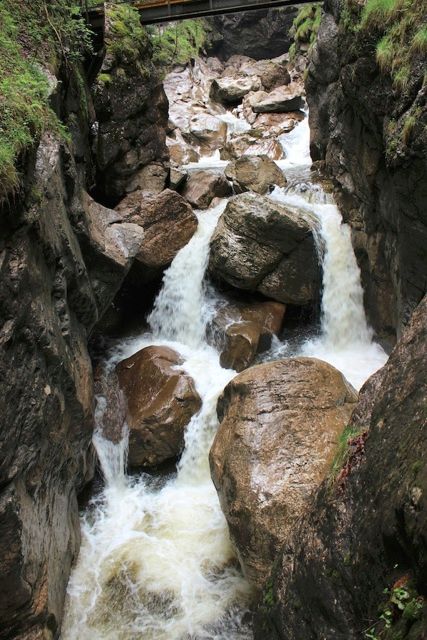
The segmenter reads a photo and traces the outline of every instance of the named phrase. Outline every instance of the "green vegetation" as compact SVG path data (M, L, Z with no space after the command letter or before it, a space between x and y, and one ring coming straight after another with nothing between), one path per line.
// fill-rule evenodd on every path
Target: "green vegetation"
M350 447L354 440L363 433L363 429L358 429L347 425L339 437L338 442L337 450L331 466L329 477L329 484L332 485L338 477L345 466L349 461L351 451Z
M119 64L136 66L143 75L147 71L140 61L150 46L147 30L141 25L138 11L133 7L123 4L117 4L109 7L107 18L110 24L108 40L106 42L106 46L108 50L115 58Z
M321 4L313 3L302 6L293 22L292 33L294 40L294 42L289 49L290 57L292 60L300 50L309 50L313 45L316 39L321 20L322 12Z
M376 56L378 64L382 72L390 74L396 88L403 90L407 87L412 75L411 69L421 57L427 55L427 28L424 23L427 9L427 0L367 0L363 7L355 0L346 0L341 15L341 21L346 28L361 33L362 37L372 36L376 49Z
M381 605L378 614L378 620L363 633L366 640L403 640L408 637L419 637L417 631L421 631L422 620L425 616L426 612L426 603L424 598L418 594L409 576L404 576L395 583L391 589L385 588L384 593L387 598L386 602ZM418 629L418 623L421 627Z
M73 70L83 54L90 46L90 37L84 22L78 15L79 9L75 4L64 0L57 0L53 3L40 0L29 2L22 0L3 0L0 6L0 202L7 196L18 190L20 183L18 164L19 157L23 150L33 144L47 128L64 134L65 130L49 106L49 97L50 89L48 77L42 70L43 66L55 72L62 60Z
M204 19L191 19L177 22L164 28L160 27L151 27L150 34L154 49L153 56L153 62L157 65L168 68L175 64L186 64L193 58L197 57L203 49L209 36L209 27Z

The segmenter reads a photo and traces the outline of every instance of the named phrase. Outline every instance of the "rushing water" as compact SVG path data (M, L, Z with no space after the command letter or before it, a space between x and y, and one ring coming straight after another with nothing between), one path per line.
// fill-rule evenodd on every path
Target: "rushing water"
M96 431L94 441L105 478L105 487L82 518L82 544L79 558L69 584L62 640L244 640L252 637L247 617L251 592L238 567L229 539L226 524L209 474L208 453L217 425L216 404L219 394L235 372L221 368L217 351L205 341L206 325L212 315L218 296L204 281L211 236L226 201L207 211L198 212L199 228L186 247L181 250L164 276L163 285L149 317L150 331L139 337L124 341L109 353L108 368L150 344L171 346L185 359L182 368L192 376L202 400L202 408L187 427L184 451L176 472L157 480L145 474L126 476L127 435L118 445L109 442L102 437L102 423L106 402L102 396L98 398ZM276 339L266 358L273 358L291 353L321 357L341 369L356 388L385 361L385 353L374 342L364 314L360 275L352 248L349 228L344 224L332 198L310 181L309 130L306 118L292 133L281 137L287 159L277 163L286 171L289 186L284 189L276 188L270 197L309 211L319 219L319 240L323 257L322 327L317 336L300 340L296 348ZM219 169L225 165L217 152L214 157L205 158L188 168L212 167ZM248 125L230 114L222 117L234 132L245 131Z
M248 624L244 619L250 597L250 589L237 567L226 525L210 475L207 455L217 426L216 403L219 394L235 372L221 368L217 352L204 340L206 324L210 316L212 302L207 295L203 281L208 255L210 237L226 202L199 214L199 227L189 244L179 253L164 277L163 286L149 318L152 333L123 343L111 355L109 366L152 343L167 345L179 351L185 360L184 368L193 378L203 402L202 408L187 427L184 451L176 474L171 475L160 487L144 474L130 479L124 473L125 444L113 445L96 433L95 443L106 479L106 489L83 520L81 553L68 588L68 604L63 636L64 640L182 640L186 639L223 640L251 638ZM104 400L99 398L98 424L102 424Z

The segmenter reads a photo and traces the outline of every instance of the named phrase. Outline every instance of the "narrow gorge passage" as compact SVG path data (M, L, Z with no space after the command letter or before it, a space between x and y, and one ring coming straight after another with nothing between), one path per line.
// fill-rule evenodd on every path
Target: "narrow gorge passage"
M97 427L94 441L107 485L82 516L82 544L78 561L69 583L66 613L62 635L63 640L238 640L252 637L250 617L251 590L241 572L229 539L227 526L209 473L208 454L217 425L216 406L218 396L236 372L221 367L217 350L206 342L206 330L216 308L222 306L222 296L205 277L209 256L209 242L228 201L224 199L204 211L197 211L198 230L188 244L179 252L164 276L163 285L148 319L150 330L119 343L108 354L105 365L110 371L119 362L151 344L174 348L185 360L181 367L193 378L203 406L191 420L186 430L185 447L176 472L157 478L147 474L126 475L127 433L117 445L103 437L103 420L107 400L98 396ZM287 157L278 162L288 180L287 187L276 187L269 197L285 204L295 205L319 220L319 254L323 260L322 317L320 335L288 344L275 339L272 349L262 356L263 360L291 355L308 355L322 358L339 368L357 389L387 359L383 350L374 343L365 318L359 272L351 245L349 229L345 226L331 196L310 179L309 136L307 115L292 132L279 136ZM221 171L227 162L220 159L218 151L186 165L190 172L201 168ZM242 115L228 112L218 117L235 133L244 133L249 127Z

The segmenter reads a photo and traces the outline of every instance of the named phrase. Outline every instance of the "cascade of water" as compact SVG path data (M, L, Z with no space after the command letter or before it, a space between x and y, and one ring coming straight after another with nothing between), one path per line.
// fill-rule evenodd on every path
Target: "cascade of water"
M144 473L132 479L123 475L125 444L113 445L97 434L95 445L102 463L107 484L103 494L82 521L83 542L79 559L69 584L67 608L63 640L127 640L136 636L149 640L180 640L187 638L210 640L249 639L250 631L243 619L251 595L249 587L238 569L228 535L228 531L209 472L208 453L217 424L216 405L219 394L235 372L220 367L218 353L204 341L205 328L212 302L205 294L203 282L209 251L209 241L225 202L199 215L199 228L192 240L176 257L164 278L163 285L150 318L153 334L144 335L121 344L118 350L111 355L110 365L153 343L166 345L178 350L185 361L183 367L193 378L203 403L201 411L193 417L186 431L185 448L176 474L164 480L162 487L156 486Z
M209 256L209 244L211 236L218 220L226 205L226 199L208 211L198 212L198 229L188 244L179 252L173 263L173 268L168 269L164 275L162 289L155 302L153 310L147 319L153 332L154 337L181 342L193 347L199 347L205 340L206 315L208 311L203 279Z
M178 351L184 360L182 368L192 376L202 401L202 408L187 426L184 451L176 473L156 480L145 474L129 477L125 473L127 438L114 445L102 437L103 398L98 399L96 432L94 440L107 485L83 517L81 553L69 584L63 640L185 640L246 640L252 636L244 617L250 597L250 590L237 567L224 518L209 473L208 452L217 424L216 399L235 372L220 367L218 354L205 340L206 325L216 304L215 295L203 284L211 236L226 201L207 211L197 212L199 227L191 241L178 254L164 276L163 285L149 319L151 332L123 342L110 354L109 367L149 345L166 345ZM336 365L357 386L384 361L385 355L373 341L364 314L360 276L352 249L349 232L331 198L320 187L307 182L310 163L308 148L308 123L305 119L293 132L281 140L287 154L286 160L278 163L292 175L292 185L287 190L276 188L271 197L314 214L318 218L324 247L324 269L321 334L317 339L305 341L299 353L320 357ZM206 168L209 162L225 166L216 153L215 159L203 159L190 168ZM274 348L280 357L286 355L286 346L275 339ZM226 116L229 127L245 127Z
M367 323L363 303L363 291L360 278L360 271L356 261L351 241L350 227L342 222L342 217L331 195L326 194L321 187L306 181L300 182L296 181L287 189L276 187L270 197L281 202L310 212L318 218L320 224L319 233L323 246L323 277L321 335L317 338L308 340L302 345L301 354L320 358L329 362L341 370L348 379L356 388L360 387L368 377L385 363L387 356L381 347L373 341L373 334ZM300 172L305 178L304 167L310 166L308 118L297 126L286 141L287 160L279 164L291 167L297 165L301 168Z

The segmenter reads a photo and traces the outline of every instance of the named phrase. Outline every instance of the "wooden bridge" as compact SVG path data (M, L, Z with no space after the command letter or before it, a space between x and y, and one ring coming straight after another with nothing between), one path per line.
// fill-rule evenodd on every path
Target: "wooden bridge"
M220 14L233 13L252 10L283 7L309 3L314 0L138 0L128 2L131 6L135 7L140 13L142 24L153 24L199 17L206 17ZM99 28L103 22L104 16L104 5L100 3L99 7L89 10L89 18L92 25Z

